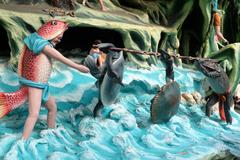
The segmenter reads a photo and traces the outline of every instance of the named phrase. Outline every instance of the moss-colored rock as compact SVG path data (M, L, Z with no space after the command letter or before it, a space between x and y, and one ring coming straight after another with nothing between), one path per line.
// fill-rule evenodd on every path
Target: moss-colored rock
M210 55L209 54L209 58L218 59L220 63L227 73L230 79L231 89L231 91L234 91L236 88L239 82L240 76L240 69L239 71L240 65L240 43L236 43L228 45L220 50L215 52Z
M76 17L64 16L59 16L55 18L57 19L64 20L70 24L70 27L91 27L99 29L103 29L112 30L118 32L121 36L122 40L124 43L124 47L129 48L140 50L153 51L157 51L158 45L160 38L161 32L172 32L172 29L152 24L146 24L144 20L139 20L138 16L132 15L125 11L119 15L118 13L120 10L115 13L102 12L98 10L95 10L80 6L80 8L75 11ZM39 13L30 13L18 12L0 9L1 13L0 17L1 25L6 31L8 36L9 45L11 49L11 63L16 66L18 56L20 53L23 46L23 38L31 32L33 32L40 27L42 23L52 18L44 13L45 12ZM137 64L142 67L148 67L148 63L156 63L156 58L151 57L149 61L149 56L135 56L128 54L129 59ZM104 35L107 36L112 36L110 35ZM73 38L76 39L76 37Z

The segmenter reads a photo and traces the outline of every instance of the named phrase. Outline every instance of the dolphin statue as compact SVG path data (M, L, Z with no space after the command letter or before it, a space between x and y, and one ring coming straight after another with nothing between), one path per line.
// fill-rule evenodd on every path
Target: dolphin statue
M100 45L99 43L99 48L104 50L107 54L106 62L104 63L102 67L97 66L96 61L91 55L88 55L85 59L85 64L90 70L91 75L98 79L97 84L98 84L99 92L99 100L93 111L93 116L96 117L98 112L103 106L107 106L113 104L115 101L117 96L120 91L121 86L123 86L122 79L123 81L124 65L124 58L123 53L122 51L118 52L108 50L105 48L111 47L115 46L114 45L110 43L101 43Z

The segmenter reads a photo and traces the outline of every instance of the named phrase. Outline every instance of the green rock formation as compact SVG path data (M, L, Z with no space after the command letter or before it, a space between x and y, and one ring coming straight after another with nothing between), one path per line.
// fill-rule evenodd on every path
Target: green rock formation
M240 74L240 69L239 71L240 65L240 43L236 43L228 45L220 50L213 53L209 55L209 58L218 59L221 65L227 73L230 79L231 86L231 90L234 91L236 89L238 82L239 84Z

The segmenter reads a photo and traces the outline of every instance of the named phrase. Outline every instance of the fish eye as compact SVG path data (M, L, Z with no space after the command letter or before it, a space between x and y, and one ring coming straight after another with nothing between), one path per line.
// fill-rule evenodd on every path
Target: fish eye
M57 21L53 20L52 22L51 20L51 25L57 25Z

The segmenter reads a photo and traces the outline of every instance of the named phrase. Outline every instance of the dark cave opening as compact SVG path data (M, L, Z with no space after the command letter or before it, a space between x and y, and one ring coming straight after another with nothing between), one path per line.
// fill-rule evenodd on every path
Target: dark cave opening
M10 54L11 50L9 45L8 43L9 41L6 30L0 25L0 36L1 34L0 42L1 46L0 44L0 57L6 57L10 58Z
M222 19L223 21L223 32L224 36L229 42L230 43L234 43L240 41L240 22L240 18L238 8L234 1L229 1L227 7L225 11L224 19Z
M67 57L72 56L86 56L92 45L95 40L101 40L103 44L104 43L113 43L116 47L120 47L120 48L124 47L124 45L122 37L120 33L116 31L108 29L104 29L93 27L70 27L64 34L64 35L61 41L56 47L63 55Z
M201 34L204 32L204 17L202 13L201 9L198 4L195 4L193 9L184 22L182 26L182 31L180 41L180 46L179 50L182 55L195 56L193 57L197 56L198 52L200 49L205 37Z

